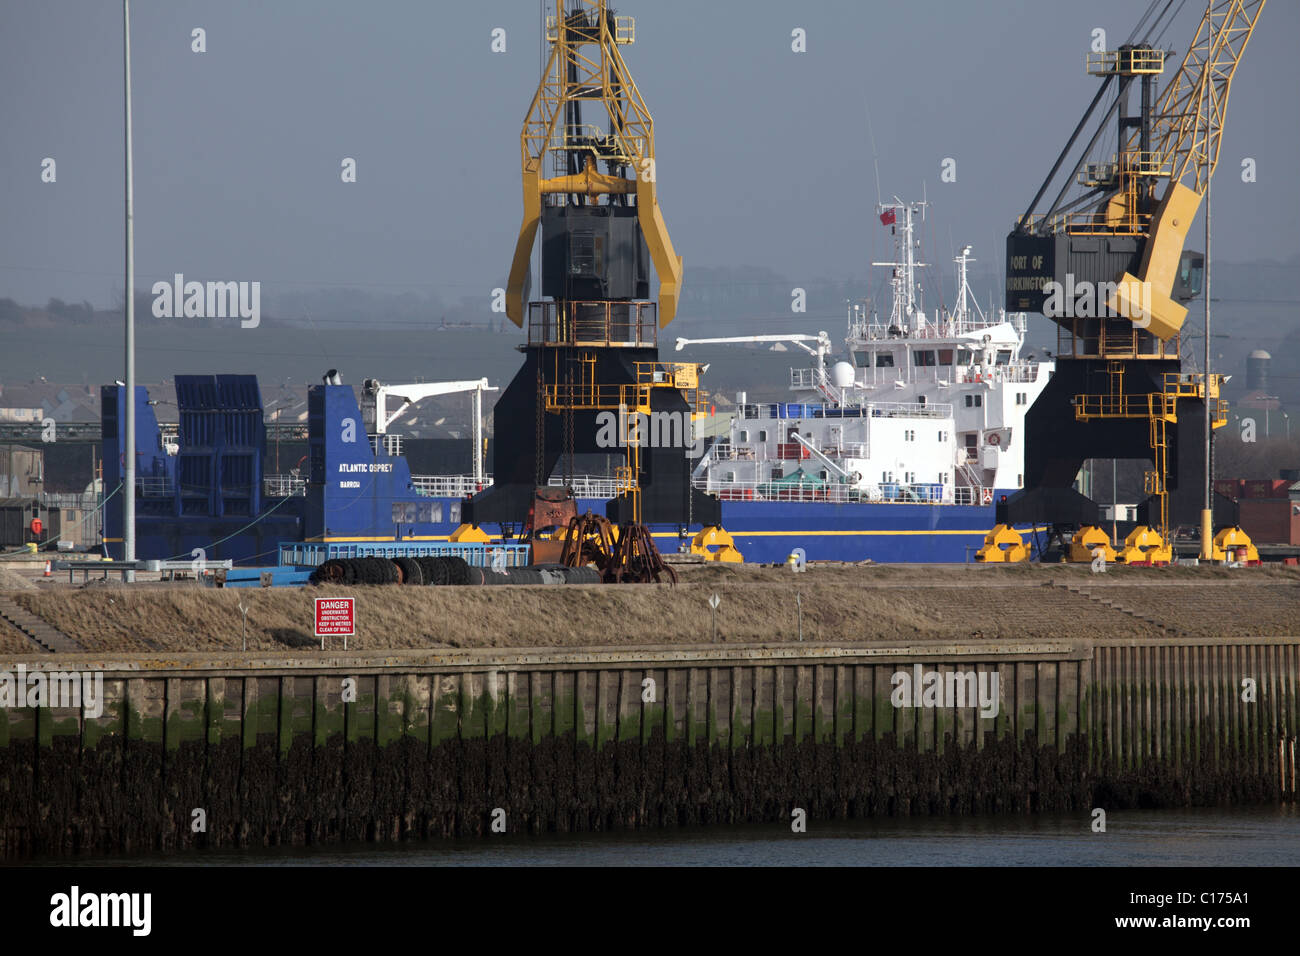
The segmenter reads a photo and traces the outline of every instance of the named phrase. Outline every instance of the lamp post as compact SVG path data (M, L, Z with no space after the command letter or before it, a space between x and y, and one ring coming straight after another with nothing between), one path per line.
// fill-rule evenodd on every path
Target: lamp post
M131 105L130 34L129 0L123 0L124 34L125 162L125 395L123 531L123 560L129 562L135 561L136 530L135 525L136 425L135 404L133 204L132 120ZM134 570L126 570L123 575L128 582L135 582Z

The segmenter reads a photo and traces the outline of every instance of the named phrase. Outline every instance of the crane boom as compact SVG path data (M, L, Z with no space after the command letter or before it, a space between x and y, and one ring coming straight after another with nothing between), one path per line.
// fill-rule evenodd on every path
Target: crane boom
M1125 271L1107 305L1164 341L1179 333L1188 310L1172 298L1186 235L1198 211L1218 159L1232 78L1256 25L1266 0L1210 0L1194 39L1173 82L1166 93L1152 125L1153 154L1149 161L1168 178L1167 188L1155 211L1136 277Z
M1153 126L1156 150L1170 169L1170 182L1183 182L1190 172L1189 188L1201 194L1217 164L1231 83L1266 0L1219 0L1209 6L1176 76L1161 101Z

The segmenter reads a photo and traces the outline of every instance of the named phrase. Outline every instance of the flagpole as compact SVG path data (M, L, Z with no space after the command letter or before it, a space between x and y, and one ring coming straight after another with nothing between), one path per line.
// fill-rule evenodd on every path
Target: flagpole
M124 30L125 152L125 383L125 414L123 498L123 561L135 561L136 539L135 517L136 439L135 388L133 187L132 131L129 0L123 0ZM133 569L124 572L125 581L134 582L135 576Z

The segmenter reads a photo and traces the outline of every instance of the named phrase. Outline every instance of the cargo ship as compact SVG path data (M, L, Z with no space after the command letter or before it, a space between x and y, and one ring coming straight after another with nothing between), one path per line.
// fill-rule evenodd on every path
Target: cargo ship
M696 487L721 499L722 523L747 561L781 562L797 547L810 559L960 563L969 560L995 522L995 502L1023 486L1024 416L1053 373L1053 362L1024 354L1026 325L1024 314L983 313L968 286L969 245L955 259L958 281L955 309L926 312L918 279L914 232L926 205L896 201L879 206L881 223L893 227L895 260L872 264L889 269L893 305L884 319L859 306L849 308L843 358L834 362L829 335L772 335L678 340L678 349L702 343L791 343L812 355L811 367L790 369L790 402L754 404L741 393L724 437L710 445L692 472Z

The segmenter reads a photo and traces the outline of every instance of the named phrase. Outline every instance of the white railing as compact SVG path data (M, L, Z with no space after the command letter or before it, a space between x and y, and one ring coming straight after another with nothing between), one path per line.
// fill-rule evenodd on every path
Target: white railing
M460 498L471 496L488 487L494 482L490 475L478 481L471 475L412 475L412 485L419 494L430 497L453 497Z
M871 402L855 405L825 405L821 403L792 403L747 403L738 407L739 417L745 419L803 420L813 418L839 419L843 418L910 417L939 419L952 417L953 407L950 403Z
M710 448L710 461L731 461L735 460L748 461L761 459L766 460L766 455L760 455L756 449L763 447L750 443L744 443L734 444L730 442L715 442Z
M174 485L169 477L136 477L137 489L142 496L151 497L170 496L174 491Z
M849 484L829 483L783 483L780 479L764 481L715 481L704 477L693 480L694 487L723 501L787 501L847 503L915 504L939 505L944 504L972 504L978 501L954 501L953 489L947 485L888 483L874 489L863 490Z
M568 484L572 489L575 498L607 499L616 497L620 492L618 480L608 476L581 475L568 479L553 477L549 479L548 485L554 487L563 487Z
M812 368L790 368L790 380L792 388L815 388L828 383L824 370Z
M970 383L984 381L1015 383L1033 383L1038 380L1039 370L1037 363L1018 363L982 368L972 367L963 367L959 369L956 379L957 383Z
M1027 317L1025 313L1012 313L982 318L977 316L960 319L941 314L934 322L928 322L922 330L906 329L903 334L891 333L889 324L877 320L855 322L848 328L848 337L850 341L870 342L945 339L987 330L1008 322L1017 332L1024 333L1027 327Z
M263 475L263 494L268 497L281 498L307 495L307 481L305 477L289 474Z

